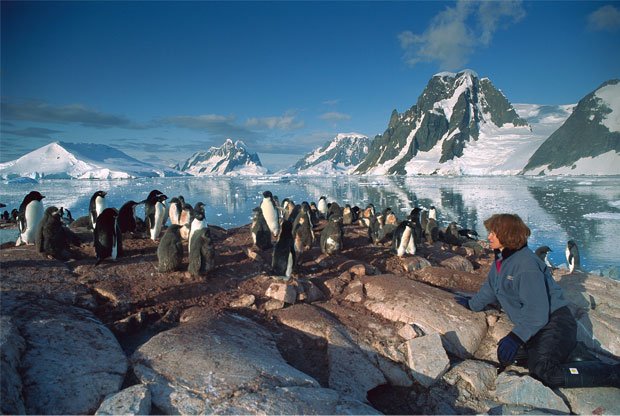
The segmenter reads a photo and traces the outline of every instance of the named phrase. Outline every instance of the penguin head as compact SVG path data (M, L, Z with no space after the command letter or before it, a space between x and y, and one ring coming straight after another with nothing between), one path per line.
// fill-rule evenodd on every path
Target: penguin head
M93 198L100 197L104 198L107 194L107 192L101 190L97 190L93 195Z
M568 240L567 245L567 247L569 250L573 248L574 247L576 247L576 242L573 240Z
M25 200L30 201L41 201L41 200L46 197L37 191L31 191L25 198Z
M263 193L263 197L265 198L269 198L269 199L273 198L273 196L271 192L269 191L264 191Z
M164 203L165 200L167 200L167 196L166 195L162 193L162 194L157 195L157 201L162 202L160 203Z

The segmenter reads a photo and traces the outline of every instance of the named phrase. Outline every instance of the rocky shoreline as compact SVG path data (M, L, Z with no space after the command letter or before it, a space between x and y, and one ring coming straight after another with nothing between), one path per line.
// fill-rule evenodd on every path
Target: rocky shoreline
M1 245L0 252L1 317L0 348L2 362L1 411L7 414L511 414L620 414L620 388L550 389L527 375L527 370L513 365L499 374L495 354L496 342L512 328L507 316L495 308L474 314L453 302L454 293L475 293L484 280L493 258L483 242L455 247L442 242L420 244L416 256L396 257L388 244L372 245L363 226L345 225L343 252L326 257L317 246L304 253L292 280L286 281L270 274L271 250L261 251L253 247L249 226L227 230L210 226L216 249L216 268L206 276L191 276L187 271L187 245L184 250L184 271L165 273L157 272L157 243L141 237L124 239L125 256L114 262L108 260L96 267L91 230L74 228L82 242L69 263L41 256L32 246ZM620 281L559 269L553 275L564 289L579 324L580 352L615 363L620 355Z

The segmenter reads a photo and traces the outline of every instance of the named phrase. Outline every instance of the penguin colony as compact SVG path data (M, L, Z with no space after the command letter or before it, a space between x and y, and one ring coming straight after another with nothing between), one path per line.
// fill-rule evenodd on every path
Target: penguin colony
M272 250L271 268L274 275L290 278L302 262L303 254L313 248L316 239L323 255L330 256L346 249L345 226L356 224L367 228L369 240L374 245L391 244L391 250L396 256L415 255L417 249L423 241L431 244L440 241L453 245L462 245L465 241L478 239L477 231L459 227L455 221L442 230L438 225L436 208L432 206L427 210L416 207L401 221L389 207L379 212L371 202L363 209L347 204L342 207L335 201L329 202L326 196L320 196L318 203L304 201L298 204L286 197L280 206L278 198L269 191L263 191L260 205L253 209L250 229L253 245L259 250ZM139 238L143 235L157 243L158 271L162 273L183 270L183 242L187 241L188 259L187 270L193 275L204 275L215 268L216 250L206 219L204 202L197 202L193 207L180 195L169 200L165 194L154 188L140 203L130 199L118 209L107 206L106 192L99 190L90 197L88 216L84 218L93 231L93 242L97 266L108 259L114 261L123 255L123 238ZM67 227L74 221L70 211L62 207L50 206L44 209L42 200L46 197L35 190L25 196L18 209L2 213L2 221L17 223L19 234L16 245L35 244L37 251L44 255L65 261L71 258L70 245L80 246L80 239ZM580 258L577 245L574 240L568 240L566 248L566 260L570 273L580 269ZM553 267L547 256L551 249L545 245L535 250L539 258L549 267ZM144 204L144 221L136 215L136 208Z

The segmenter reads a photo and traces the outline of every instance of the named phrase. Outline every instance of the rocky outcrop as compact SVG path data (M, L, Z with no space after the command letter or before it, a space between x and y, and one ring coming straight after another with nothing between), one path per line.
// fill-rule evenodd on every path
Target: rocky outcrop
M106 395L118 391L125 376L127 365L125 355L113 334L91 313L83 309L61 304L55 301L2 294L2 315L11 317L19 336L13 331L13 346L2 344L3 357L21 346L20 337L23 341L23 352L17 363L13 360L13 366L18 365L22 385L27 393L23 395L25 412L17 413L38 414L92 414ZM20 405L12 393L13 406L17 411ZM11 384L17 389L17 382Z

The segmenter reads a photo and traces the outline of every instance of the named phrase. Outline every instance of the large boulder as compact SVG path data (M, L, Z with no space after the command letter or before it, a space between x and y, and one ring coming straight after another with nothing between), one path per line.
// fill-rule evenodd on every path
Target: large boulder
M425 333L440 333L445 350L462 358L469 358L474 354L487 332L487 325L484 313L478 313L472 312L456 304L451 293L428 285L395 275L381 275L362 278L366 295L365 307L369 310L392 321L418 325Z
M570 302L569 307L578 321L578 330L577 339L592 349L605 351L616 356L620 356L620 307L617 302L620 297L620 281L585 273L574 273L561 275L560 271L556 271L558 283L563 288L565 297Z
M93 314L86 310L49 300L16 296L2 292L2 314L11 317L25 343L24 352L19 363L25 402L25 413L36 414L91 414L96 411L104 397L119 390L124 379L127 368L127 361L124 353L115 337Z
M552 390L537 380L529 376L522 376L509 372L503 372L496 378L495 400L501 403L512 405L527 406L539 409L544 409L569 414L570 410L561 398Z
M239 413L265 413L265 408L270 413L280 414L290 412L293 408L295 413L320 413L322 403L298 403L298 394L288 394L285 389L320 389L319 382L291 366L283 359L270 332L251 320L235 314L225 313L217 315L205 314L175 328L158 334L138 349L132 357L134 372L141 382L149 386L153 404L166 413L173 414ZM348 401L334 399L331 404L355 403L361 405L352 399ZM260 397L270 402L266 405L255 399ZM351 407L350 411L359 412L358 407Z

